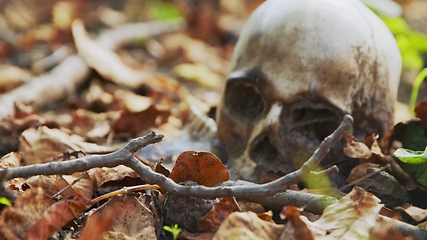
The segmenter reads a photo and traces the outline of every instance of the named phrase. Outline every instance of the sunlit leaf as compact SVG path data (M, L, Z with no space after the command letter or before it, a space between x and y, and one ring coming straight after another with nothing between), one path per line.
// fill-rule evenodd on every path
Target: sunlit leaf
M8 206L11 206L11 202L6 198L4 197L0 197L0 204Z
M396 157L403 162L411 164L417 164L426 163L427 161L427 160L424 155L424 151L415 151L407 149L401 148L400 148L395 151L394 156Z

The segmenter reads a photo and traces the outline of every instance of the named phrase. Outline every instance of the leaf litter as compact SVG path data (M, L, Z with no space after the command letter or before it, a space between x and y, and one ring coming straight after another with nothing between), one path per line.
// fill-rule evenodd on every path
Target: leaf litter
M29 22L21 26L9 19L11 28L5 32L18 42L0 40L0 54L11 62L15 56L10 52L1 52L2 46L11 45L18 49L34 49L47 40L48 46L43 48L44 62L29 60L33 65L33 72L24 67L1 63L0 100L2 106L0 124L1 168L11 168L55 161L72 161L69 153L100 154L111 153L125 144L129 138L144 135L154 128L166 134L166 139L163 143L151 145L136 154L138 160L182 185L200 185L212 187L229 180L228 168L219 160L226 158L219 152L215 152L214 125L209 120L218 102L235 36L224 37L224 33L241 23L260 1L254 1L250 4L243 0L239 0L246 12L238 11L241 16L232 16L231 3L223 3L222 10L210 15L222 29L213 26L214 21L200 21L187 31L182 30L182 21L172 21L157 25L129 25L125 28L115 28L115 21L100 15L114 12L114 7L101 3L103 11L93 11L98 5L90 6L81 1L65 4L57 3L45 4L44 13L65 11L71 19L62 21L56 13L51 23L45 18L34 18L41 27L37 31L46 31L42 38ZM121 165L112 168L104 167L70 175L34 176L26 179L18 178L5 181L5 191L14 193L13 206L2 207L0 222L0 238L9 239L75 238L86 239L107 238L146 239L167 239L171 237L163 229L164 224L171 226L177 223L182 230L178 237L191 239L405 239L396 228L395 220L386 221L381 216L385 209L376 196L382 197L383 192L371 188L366 190L350 186L349 193L325 209L323 214L308 218L309 212L291 205L283 207L280 215L283 219L275 219L271 211L246 209L245 203L231 196L215 199L208 199L175 195L154 187L146 190L117 190L124 187L144 184L135 171L128 167ZM425 150L425 102L415 109L418 119L396 125L387 140L378 143L374 135L363 143L349 139L345 152L361 162L347 180L358 186L373 168L388 172L399 181L394 183L416 191L424 196L425 187L419 182L426 170L417 166L416 174L404 174L414 170L394 161L391 156L396 146L416 150ZM56 84L52 81L42 88L50 90L29 101L30 93L24 87L28 81L35 81L40 73L59 79L63 76L69 77L74 86ZM416 203L412 204L405 203L388 210L390 215L410 217L413 224L425 222L427 205ZM142 13L135 16L131 8L142 7L135 3L128 3L129 7L115 12L120 22L145 20ZM66 67L69 61L75 64L72 73L49 69L62 62ZM99 28L102 23L113 28L107 33L90 35L87 29ZM59 46L73 41L76 50L59 51ZM128 34L131 29L145 29L149 34ZM206 13L206 9L187 14L199 17ZM28 94L17 94L16 88L23 88ZM206 28L218 34L207 37ZM177 8L189 10L185 4L177 4ZM21 35L10 31L21 27ZM96 12L97 17L88 17L88 12ZM15 100L11 106L5 96ZM72 21L79 16L82 21ZM383 185L390 189L395 185ZM81 57L71 56L77 52ZM387 163L391 167L382 169Z

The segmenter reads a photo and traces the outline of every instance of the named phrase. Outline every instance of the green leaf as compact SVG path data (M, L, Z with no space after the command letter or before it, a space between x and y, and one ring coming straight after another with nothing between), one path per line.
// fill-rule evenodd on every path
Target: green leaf
M178 226L178 224L174 224L172 227L168 226L163 226L163 228L164 230L169 232L173 235L173 239L175 240L180 232L182 231Z
M395 151L394 156L398 158L401 161L408 164L418 164L427 163L427 160L424 155L424 151L415 151L407 149L401 148L400 148Z
M424 186L427 186L427 151L416 151L400 148L395 151L394 156L401 160L398 163L404 171L414 178L416 179L416 181Z
M418 171L418 174L416 174L416 178L417 182L423 185L423 186L427 186L427 166L425 166L424 171Z
M0 197L0 204L6 205L7 206L11 206L12 205L10 201L6 198L4 197Z

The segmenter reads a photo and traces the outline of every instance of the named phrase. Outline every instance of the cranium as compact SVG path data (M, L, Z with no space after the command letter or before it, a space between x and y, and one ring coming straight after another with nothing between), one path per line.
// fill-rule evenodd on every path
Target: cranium
M362 140L366 135L374 133L382 135L393 122L393 106L396 98L401 69L401 58L395 39L383 22L372 12L358 0L267 0L252 13L242 30L231 60L231 69L217 114L218 128L218 136L229 154L233 177L258 181L261 174L271 171L290 172L304 163L327 135L333 132L347 113L354 117L354 126L353 135ZM340 158L342 147L337 146L324 161L324 165L331 165Z

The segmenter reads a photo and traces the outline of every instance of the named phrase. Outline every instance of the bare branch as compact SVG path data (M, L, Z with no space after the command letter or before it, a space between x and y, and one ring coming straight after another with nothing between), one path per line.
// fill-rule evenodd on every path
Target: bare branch
M323 211L325 207L338 201L333 197L287 190L288 185L301 181L301 175L308 173L313 170L326 155L332 146L348 132L352 126L352 117L346 114L343 121L336 131L326 138L305 164L298 170L286 175L275 181L265 184L257 184L243 181L229 182L220 187L188 186L184 186L176 183L172 180L158 173L153 172L149 167L143 164L132 155L137 151L149 144L160 142L164 136L153 132L145 136L137 138L132 140L122 148L112 153L104 155L95 155L87 156L74 160L33 165L10 169L0 170L0 176L6 172L6 179L37 175L70 174L74 172L81 172L97 167L112 167L123 164L131 168L138 173L141 178L150 184L157 184L170 193L207 198L213 198L232 195L239 198L254 202L260 203L273 209L280 209L286 205L293 205L299 207L303 207L308 211L319 214ZM405 235L413 236L417 239L427 239L427 231L418 228L403 222L396 221L397 228ZM326 169L326 173L335 171L335 168ZM391 218L380 216L388 221L393 221Z
M249 183L242 185L235 185L214 187L196 186L185 186L177 184L170 179L160 174L154 172L135 158L129 160L125 165L131 168L138 173L141 178L147 182L152 184L156 184L160 186L168 192L181 195L187 195L196 197L213 198L227 196L243 197L269 196L279 192L285 192L289 185L300 182L303 175L309 173L316 167L334 145L337 142L348 132L352 129L353 118L349 115L345 115L343 120L339 127L330 135L323 140L319 147L307 161L303 165L300 169L284 176L274 181L264 184Z
M92 155L68 161L54 162L30 165L21 167L2 170L0 172L6 171L6 180L19 177L27 177L37 175L71 174L75 172L81 172L86 171L92 168L101 167L113 167L124 164L132 158L134 153L147 145L159 142L163 139L163 135L151 132L145 136L133 139L122 148L109 154L103 155Z
M261 184L249 183L236 185L231 183L227 186L212 187L198 186L185 186L177 184L172 180L159 173L155 173L151 168L145 165L133 156L134 153L148 144L159 142L164 137L153 132L143 137L137 138L131 141L121 149L112 153L104 155L96 155L86 156L75 160L60 162L51 162L43 164L38 164L15 168L7 169L6 179L21 177L26 177L36 175L71 174L71 173L85 171L97 167L113 167L121 164L132 168L145 181L150 184L156 184L160 186L168 192L183 195L190 195L196 197L213 198L227 196L243 197L264 196L274 195L276 193L286 191L289 185L300 182L302 174L308 173L314 169L326 155L334 144L344 136L351 129L353 120L351 116L346 115L340 125L330 136L326 137L319 147L310 158L300 169L269 183Z

